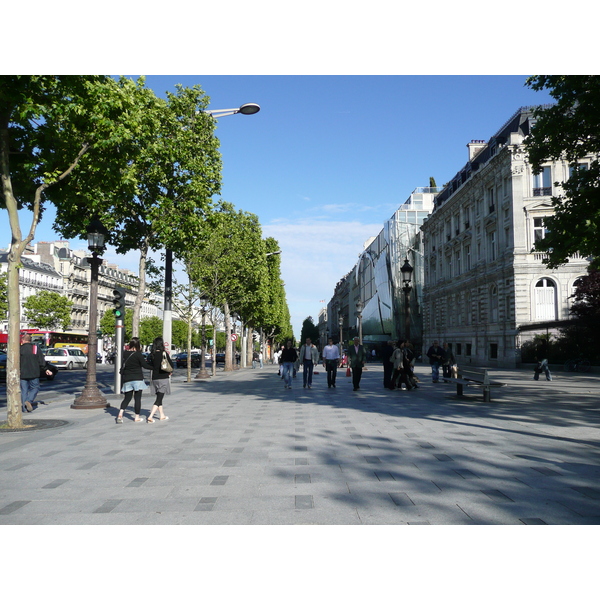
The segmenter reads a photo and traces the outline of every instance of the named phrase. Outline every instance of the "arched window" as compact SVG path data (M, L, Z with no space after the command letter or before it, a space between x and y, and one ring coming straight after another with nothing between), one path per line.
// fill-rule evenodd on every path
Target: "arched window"
M549 321L557 319L557 301L556 284L552 279L546 278L542 278L536 283L534 291L534 320L539 321Z

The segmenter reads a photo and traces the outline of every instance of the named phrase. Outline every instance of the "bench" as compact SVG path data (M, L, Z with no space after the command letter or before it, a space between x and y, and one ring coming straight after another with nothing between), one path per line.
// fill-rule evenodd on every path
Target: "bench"
M457 378L452 378L442 377L443 382L456 383L457 387L457 396L463 396L463 386L477 386L483 388L483 400L488 403L491 398L491 388L506 386L505 383L490 381L487 368L470 367L459 367Z

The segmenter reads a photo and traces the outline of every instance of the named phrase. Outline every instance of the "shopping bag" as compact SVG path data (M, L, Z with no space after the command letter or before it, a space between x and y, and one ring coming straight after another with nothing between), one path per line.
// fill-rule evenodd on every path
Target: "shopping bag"
M351 369L349 366L346 371L346 376L349 377L351 376Z

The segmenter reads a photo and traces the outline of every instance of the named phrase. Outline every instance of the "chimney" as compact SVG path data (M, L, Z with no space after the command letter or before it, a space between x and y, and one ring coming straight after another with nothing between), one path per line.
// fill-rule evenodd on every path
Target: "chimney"
M470 144L467 144L469 155L468 160L471 161L484 149L487 147L487 143L483 140L471 140Z

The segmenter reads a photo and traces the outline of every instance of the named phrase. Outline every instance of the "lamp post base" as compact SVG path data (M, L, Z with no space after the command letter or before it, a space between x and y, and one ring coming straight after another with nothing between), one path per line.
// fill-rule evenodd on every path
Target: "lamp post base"
M73 403L70 408L75 409L93 409L106 408L110 407L104 396L94 384L90 386L86 385L81 394Z

